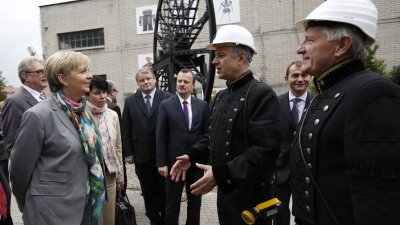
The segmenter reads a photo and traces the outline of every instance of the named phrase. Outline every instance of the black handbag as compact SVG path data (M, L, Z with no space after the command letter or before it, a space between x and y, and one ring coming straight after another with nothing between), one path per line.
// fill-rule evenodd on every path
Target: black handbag
M115 225L137 225L136 221L135 210L133 206L130 203L125 191L122 188L118 190L117 191L116 207L115 216Z

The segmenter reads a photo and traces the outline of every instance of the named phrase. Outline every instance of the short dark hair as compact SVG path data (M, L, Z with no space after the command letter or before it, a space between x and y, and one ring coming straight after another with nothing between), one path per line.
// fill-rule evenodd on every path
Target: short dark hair
M294 62L290 63L286 70L286 76L284 77L288 77L288 74L289 76L291 66L296 65L296 67L300 67L302 66L302 62L300 61L292 61Z
M106 91L108 90L109 86L108 82L103 78L100 76L94 75L90 83L89 90L90 88L90 92L94 87L101 90Z
M197 76L194 72L193 74L193 71L187 68L185 68L181 69L178 73L178 74L181 73L191 73L193 78L193 82L194 84L197 78Z

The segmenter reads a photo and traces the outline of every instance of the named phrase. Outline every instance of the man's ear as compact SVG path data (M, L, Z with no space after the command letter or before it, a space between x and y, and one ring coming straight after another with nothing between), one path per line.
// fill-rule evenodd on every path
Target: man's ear
M247 64L247 56L246 51L245 53L244 51L240 53L239 57L239 61L244 64Z
M338 45L335 52L335 56L340 56L347 55L348 52L351 47L352 43L352 38L348 36L344 36L338 43Z
M21 77L21 82L24 83L26 82L28 78L28 74L26 72L22 72L21 76L20 79Z

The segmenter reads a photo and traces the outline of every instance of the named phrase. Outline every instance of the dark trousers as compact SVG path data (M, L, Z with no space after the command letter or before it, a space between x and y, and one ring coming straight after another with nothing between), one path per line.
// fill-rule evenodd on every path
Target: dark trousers
M277 223L275 224L280 225L289 225L290 223L290 213L289 204L291 193L289 182L287 182L283 184L277 184L276 187L276 193L277 197L282 203L280 207L280 210L276 217Z
M4 159L6 160L0 160L0 167L3 172L3 173L9 183L9 174L8 167L9 159Z
M146 212L146 216L149 218L152 225L164 225L165 205L165 178L158 174L158 170L155 163L135 163L135 171L138 177L140 183L145 205Z
M196 168L192 167L188 171L186 175L186 182L179 181L179 182L172 181L169 175L166 181L166 208L165 225L178 225L180 209L181 199L184 184L186 186L187 198L187 214L186 225L200 225L201 196L196 196L191 193L190 185L192 184L202 177L202 171Z
M219 223L221 225L247 225L242 219L241 214L244 209L251 209L259 203L250 203L253 195L252 190L248 189L238 189L226 195L221 192L223 191L218 190L217 199L217 207ZM258 218L254 224L255 225L271 225L272 223L271 218Z

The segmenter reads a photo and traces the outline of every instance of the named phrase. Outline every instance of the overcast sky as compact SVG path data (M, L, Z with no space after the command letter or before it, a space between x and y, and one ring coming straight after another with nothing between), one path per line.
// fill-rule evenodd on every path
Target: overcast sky
M30 46L34 48L40 58L42 58L42 50L40 30L40 14L38 6L52 2L59 2L59 0L0 0L0 26L1 30L0 41L0 71L3 71L3 77L5 77L8 85L19 86L21 85L18 76L17 68L20 61L25 57L29 56L29 53L27 49Z

